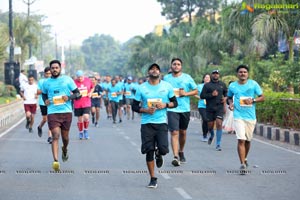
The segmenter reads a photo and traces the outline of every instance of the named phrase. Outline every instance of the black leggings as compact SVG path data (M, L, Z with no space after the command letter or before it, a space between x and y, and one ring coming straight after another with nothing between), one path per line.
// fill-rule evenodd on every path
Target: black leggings
M112 116L114 123L116 120L116 118L118 110L118 106L119 102L111 101L110 102L112 110Z
M198 108L199 114L201 115L202 121L202 127L203 137L207 137L208 129L208 123L206 115L206 109L204 108Z

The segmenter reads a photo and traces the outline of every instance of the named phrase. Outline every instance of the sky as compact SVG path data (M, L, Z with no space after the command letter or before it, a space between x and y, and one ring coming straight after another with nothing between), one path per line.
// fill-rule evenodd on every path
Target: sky
M76 44L80 45L83 40L96 34L101 34L110 35L118 41L122 43L137 35L143 36L153 31L155 26L161 24L166 24L167 20L161 14L161 5L155 0L13 0L13 11L27 13L27 5L23 2L33 2L30 8L30 13L35 14L39 14L47 16L42 23L43 25L50 24L53 26L52 31L53 36L57 36L58 43L66 45L71 44ZM0 10L5 13L9 8L9 0L0 0Z

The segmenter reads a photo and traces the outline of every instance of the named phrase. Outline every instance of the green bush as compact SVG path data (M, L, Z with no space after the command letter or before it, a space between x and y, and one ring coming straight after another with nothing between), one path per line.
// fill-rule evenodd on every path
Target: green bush
M257 104L257 118L258 122L263 123L269 124L280 127L284 128L288 128L296 130L300 130L300 95L296 95L288 93L265 92L265 101Z

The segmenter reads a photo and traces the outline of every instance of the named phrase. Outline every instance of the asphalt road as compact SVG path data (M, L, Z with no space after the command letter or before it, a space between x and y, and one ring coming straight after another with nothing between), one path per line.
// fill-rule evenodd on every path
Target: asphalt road
M170 199L175 200L189 199L222 200L237 200L270 199L274 200L289 199L299 199L300 178L300 153L292 150L288 150L256 139L252 142L252 146L248 160L250 166L248 175L238 175L239 162L236 150L236 140L234 135L223 134L222 152L215 151L214 145L210 146L200 140L201 136L200 121L196 119L192 119L189 127L185 152L187 163L175 168L171 165L172 153L164 157L164 166L156 171L158 179L158 189L148 189L149 178L145 162L145 155L140 154L140 125L138 116L135 120L127 120L124 116L123 123L113 124L111 120L107 120L102 109L101 113L102 117L99 129L90 125L90 140L79 140L76 125L76 119L74 117L70 135L69 160L64 163L60 160L61 166L61 173L54 173L51 168L52 162L51 147L46 141L47 137L45 133L42 138L38 138L36 127L41 118L39 113L37 115L33 133L29 133L25 128L25 121L21 121L9 130L0 134L0 200L41 200L56 199L79 200L94 199L115 200L119 199L138 200Z

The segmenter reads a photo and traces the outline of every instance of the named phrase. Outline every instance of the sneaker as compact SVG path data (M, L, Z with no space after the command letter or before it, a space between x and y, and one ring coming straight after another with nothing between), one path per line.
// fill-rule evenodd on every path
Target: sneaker
M113 121L113 124L116 124L116 121Z
M158 168L162 167L163 163L163 159L162 155L159 154L159 150L156 150L155 153L156 164L157 168Z
M247 168L245 164L242 164L240 167L240 175L245 175L246 173Z
M88 130L84 130L83 134L85 139L89 139L89 137Z
M183 152L179 152L179 157L180 163L186 163L186 159Z
M155 177L151 177L150 182L147 187L150 188L157 188L157 178Z
M204 142L208 142L208 138L206 137L202 137L201 141Z
M81 131L79 134L79 138L80 140L83 139L83 133Z
M97 127L99 127L98 122L95 122L95 127L99 128Z
M52 137L48 137L47 142L50 144L52 144Z
M179 162L178 157L175 156L172 162L172 165L176 167L179 166L180 166L180 160Z
M39 125L37 128L38 132L38 136L41 137L42 137L42 129Z
M60 163L58 161L54 161L52 165L53 170L57 172L58 171L60 171Z
M221 146L219 145L216 146L216 151L222 151Z
M122 123L122 119L121 120L120 118L119 123Z
M96 123L95 122L95 118L96 117L92 116L92 124Z
M30 122L31 121L27 119L26 124L25 128L26 126L26 129L29 129Z
M32 133L33 131L31 127L29 129L29 133Z
M245 159L245 164L247 168L249 165L247 161L247 159Z
M208 145L210 145L212 143L213 139L211 136L208 140Z
M62 145L62 161L65 162L69 159L67 158L69 158L67 149L65 149Z

